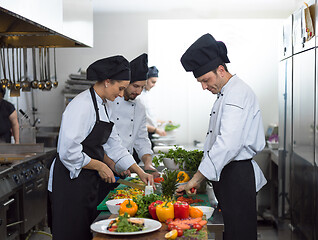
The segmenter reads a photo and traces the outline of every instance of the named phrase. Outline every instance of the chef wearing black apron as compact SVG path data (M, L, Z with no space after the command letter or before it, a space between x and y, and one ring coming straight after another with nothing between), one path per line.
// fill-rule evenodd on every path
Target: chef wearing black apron
M177 192L188 191L193 187L198 187L199 183L205 178L212 181L216 197L223 214L224 226L224 240L257 240L257 232L256 192L267 183L261 170L253 158L258 152L262 151L265 145L264 130L259 105L256 97L251 88L237 76L229 73L225 64L230 62L227 56L227 48L223 42L216 41L212 35L206 33L190 46L181 58L181 62L186 71L191 71L204 90L206 89L217 96L210 114L210 120L204 147L204 155L197 172L186 185L178 188Z
M53 215L52 230L54 240L67 240L71 239L82 240L91 240L92 238L90 227L97 215L98 195L101 179L109 183L115 182L114 176L110 168L103 161L105 152L116 164L114 170L120 172L128 169L137 173L144 182L150 181L153 185L153 179L151 175L145 173L140 169L126 149L122 146L113 123L109 120L110 118L108 109L107 100L113 101L117 96L121 96L125 88L129 84L130 72L128 60L121 56L115 56L99 60L90 65L87 71L87 78L91 80L97 80L96 84L88 90L84 91L71 101L63 114L58 145L58 154L50 169L50 177L48 190L52 192L52 211Z

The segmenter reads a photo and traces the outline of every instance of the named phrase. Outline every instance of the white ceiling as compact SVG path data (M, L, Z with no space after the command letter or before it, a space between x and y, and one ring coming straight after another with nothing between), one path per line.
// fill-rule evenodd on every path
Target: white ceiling
M97 12L172 12L186 12L191 11L205 15L207 13L216 15L220 18L223 14L228 17L232 14L239 16L239 14L252 13L253 16L264 17L283 17L288 16L296 10L304 2L301 0L93 0L94 11Z

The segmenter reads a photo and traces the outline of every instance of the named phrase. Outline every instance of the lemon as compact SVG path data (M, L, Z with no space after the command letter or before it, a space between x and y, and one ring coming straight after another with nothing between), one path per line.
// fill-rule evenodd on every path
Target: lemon
M175 229L173 230L172 230L169 232L165 234L165 238L170 240L171 239L172 240L177 238L178 233L176 229Z

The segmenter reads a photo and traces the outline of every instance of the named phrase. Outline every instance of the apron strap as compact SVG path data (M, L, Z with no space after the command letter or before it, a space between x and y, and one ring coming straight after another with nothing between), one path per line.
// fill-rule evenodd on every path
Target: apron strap
M93 90L93 85L90 89L91 96L93 101L94 107L96 114L96 122L99 122L100 118L99 119L99 114L97 104L95 93L94 88Z

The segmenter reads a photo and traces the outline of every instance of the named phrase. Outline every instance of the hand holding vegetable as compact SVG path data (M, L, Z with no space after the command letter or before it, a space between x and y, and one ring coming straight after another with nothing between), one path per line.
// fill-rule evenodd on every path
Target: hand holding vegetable
M176 191L178 195L181 195L185 193L190 196L196 194L196 188L198 188L201 181L205 178L203 174L199 171L197 171L191 180L187 182L188 183L184 185L180 185Z

